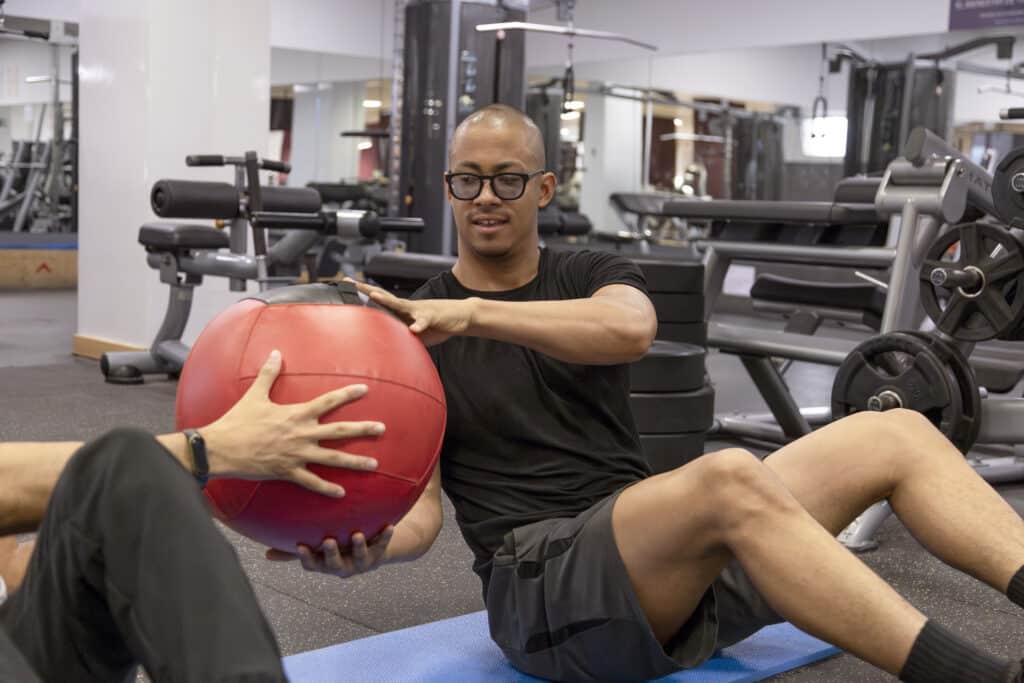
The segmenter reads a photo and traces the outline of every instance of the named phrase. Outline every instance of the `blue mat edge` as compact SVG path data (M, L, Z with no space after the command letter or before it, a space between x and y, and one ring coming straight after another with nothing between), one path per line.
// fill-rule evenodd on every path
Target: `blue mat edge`
M724 675L731 673L734 677L729 679L729 683L755 683L775 675L786 672L842 654L842 650L810 635L785 622L767 627L763 630L783 627L794 630L808 639L820 643L822 647L814 652L797 656L745 675L716 668L714 663L734 661L725 654L732 648L727 648L698 668L679 672L658 680L666 682L674 681L690 672L718 673ZM290 661L297 662L325 651L343 647L353 640L287 656L282 659L286 664ZM427 623L356 639L362 643L378 639L387 639L397 633L435 626L438 622ZM477 611L441 621L468 620L478 618L483 612ZM740 646L742 642L730 647ZM758 634L754 634L751 638L756 638Z

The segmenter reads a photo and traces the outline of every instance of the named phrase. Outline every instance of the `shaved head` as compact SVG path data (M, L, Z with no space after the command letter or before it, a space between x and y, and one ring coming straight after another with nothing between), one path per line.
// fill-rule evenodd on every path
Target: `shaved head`
M454 133L449 150L449 164L453 163L452 155L458 141L468 130L479 126L488 128L515 136L523 148L524 156L529 156L534 163L533 169L544 169L546 162L543 136L537 125L521 110L506 104L490 104L471 114L459 124Z

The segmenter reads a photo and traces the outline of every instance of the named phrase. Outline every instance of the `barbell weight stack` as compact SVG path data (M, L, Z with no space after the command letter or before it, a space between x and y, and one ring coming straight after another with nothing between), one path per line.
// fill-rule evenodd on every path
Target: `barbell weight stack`
M976 342L1013 334L1024 318L1024 244L1008 230L1000 226L983 223L966 223L954 226L931 245L920 270L922 304L936 327L954 339Z

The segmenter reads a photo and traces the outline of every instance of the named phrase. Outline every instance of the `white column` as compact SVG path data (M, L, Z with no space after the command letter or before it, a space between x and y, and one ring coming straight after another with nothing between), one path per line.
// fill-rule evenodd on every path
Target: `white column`
M80 212L78 317L79 335L145 347L155 333L167 304L167 287L147 265L144 251L137 241L139 225L156 219L149 206L150 187L159 178L189 178L232 181L231 169L187 169L184 156L195 153L239 154L248 149L265 150L269 127L270 0L95 0L82 4L80 30ZM240 297L223 278L206 278L196 295L186 340L192 340L215 313Z
M589 217L596 231L614 232L624 228L617 214L611 206L608 199L611 192L639 192L641 183L643 105L639 102L620 98L595 96L587 98L584 132L584 171L581 183L581 211Z

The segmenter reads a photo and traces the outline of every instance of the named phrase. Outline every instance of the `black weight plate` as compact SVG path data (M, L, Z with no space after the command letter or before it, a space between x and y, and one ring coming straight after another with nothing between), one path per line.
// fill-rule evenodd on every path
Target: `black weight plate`
M710 386L706 386L693 392L649 393L633 392L630 396L630 402L637 429L640 434L655 434L706 431L712 426L714 410L714 389Z
M645 457L651 468L653 474L660 474L680 467L695 459L703 454L706 436L706 432L691 432L689 433L661 434L652 435L648 434L640 435L641 446Z
M903 334L910 334L929 343L930 347L946 365L959 387L963 407L960 427L949 439L966 455L977 439L981 423L982 400L974 371L958 348L938 338L923 332L909 331Z
M653 292L649 294L654 307L658 321L669 323L698 323L704 321L704 294L690 294Z
M993 204L1000 219L1010 226L1020 228L1024 227L1024 194L1014 189L1012 183L1013 177L1019 173L1024 172L1024 148L1018 148L1008 153L1000 162L994 174L991 188Z
M662 340L688 343L704 347L707 339L707 324L702 322L684 323L679 323L661 322L659 321L656 338Z
M644 258L635 258L631 260L639 266L644 275L648 292L703 294L704 289L704 265L698 261L674 261Z
M655 341L646 355L630 365L630 375L631 391L644 393L655 392L682 392L698 390L705 384L705 349L695 345L678 342Z
M963 402L958 384L944 363L928 343L910 335L896 333L872 337L854 348L840 366L834 381L831 400L833 420L837 420L856 412L870 409L870 400L884 392L892 392L899 395L903 407L920 412L927 418L948 438L954 438L962 428Z
M956 339L966 341L982 341L1011 333L1024 319L1024 244L1002 226L980 223L968 223L954 226L930 246L920 269L921 304L938 329ZM934 269L951 267L961 270L974 269L982 274L984 285L976 292L967 292L960 288L936 286L929 280ZM956 260L950 260L950 254L959 251Z

